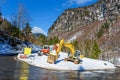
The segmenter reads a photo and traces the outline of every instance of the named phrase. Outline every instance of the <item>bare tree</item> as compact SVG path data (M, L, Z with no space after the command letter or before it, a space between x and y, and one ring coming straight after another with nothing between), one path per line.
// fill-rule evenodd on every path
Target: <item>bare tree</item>
M22 31L23 31L25 27L27 22L31 22L28 20L30 20L30 16L28 15L27 10L22 3L19 3L17 11L12 13L10 19L10 21L14 26L15 27L19 29L18 34L19 39L20 38L21 32Z
M20 3L18 8L17 19L17 25L22 31L24 28L26 23L29 22L29 16L26 15L28 15L27 12L27 11L23 5L23 4Z

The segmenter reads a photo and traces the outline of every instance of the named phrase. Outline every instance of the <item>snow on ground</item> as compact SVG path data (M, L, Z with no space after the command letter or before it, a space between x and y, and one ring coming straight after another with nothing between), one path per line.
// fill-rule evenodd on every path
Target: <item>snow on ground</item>
M17 51L14 49L9 45L4 43L5 44L0 44L0 54L4 54L2 55L9 54L14 54L18 52L19 52L19 50Z
M108 61L112 62L115 66L120 67L120 58L119 57L116 57L108 59Z
M55 64L53 64L47 63L47 56L45 55L41 56L37 56L37 55L36 53L35 57L30 57L26 59L21 59L20 56L21 54L18 55L18 59L22 61L24 61L31 65L43 68L57 70L82 70L80 71L87 70L93 70L104 69L108 69L115 68L115 66L109 62L105 61L92 59L88 58L84 58L81 60L82 62L78 64L74 64L73 62L68 61L64 61L64 58L67 57L67 53L60 52L58 60L55 61Z
M0 46L0 55L12 55L20 53L22 53L24 48L26 45L24 44L18 45L16 48L18 49L13 48L10 44L9 46L8 43L1 43ZM33 53L38 51L42 48L33 44L29 44L30 47L32 47L32 51Z

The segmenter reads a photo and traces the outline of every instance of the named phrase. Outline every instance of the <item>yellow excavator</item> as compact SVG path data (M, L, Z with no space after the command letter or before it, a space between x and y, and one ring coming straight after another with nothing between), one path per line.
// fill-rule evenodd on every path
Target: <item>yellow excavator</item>
M57 61L58 57L58 56L63 46L64 46L70 49L70 55L66 58L63 60L67 61L71 61L75 63L75 64L79 64L80 60L79 57L80 59L80 51L78 50L75 51L74 48L74 46L70 43L65 44L64 41L64 39L62 39L59 44L58 49L56 51L56 55L49 54L48 57L47 62L50 63L54 63L56 59Z

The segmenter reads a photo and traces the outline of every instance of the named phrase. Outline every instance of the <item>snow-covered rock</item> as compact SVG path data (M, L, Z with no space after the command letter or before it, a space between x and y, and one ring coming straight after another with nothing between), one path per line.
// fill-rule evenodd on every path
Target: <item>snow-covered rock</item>
M85 58L81 59L82 62L78 64L74 64L73 62L68 61L64 61L64 58L67 57L67 53L60 52L58 60L55 61L55 64L53 64L47 63L47 57L49 56L44 55L40 56L34 55L36 56L31 58L31 57L25 59L21 59L20 56L22 54L18 54L18 59L27 63L31 65L43 68L57 70L93 70L104 69L108 69L115 68L115 66L111 63L107 61L98 60L87 58Z

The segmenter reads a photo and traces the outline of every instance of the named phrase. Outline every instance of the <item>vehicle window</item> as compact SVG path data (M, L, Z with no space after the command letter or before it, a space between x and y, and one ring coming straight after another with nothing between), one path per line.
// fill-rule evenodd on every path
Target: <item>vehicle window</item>
M48 47L46 46L44 46L44 49L48 49Z

